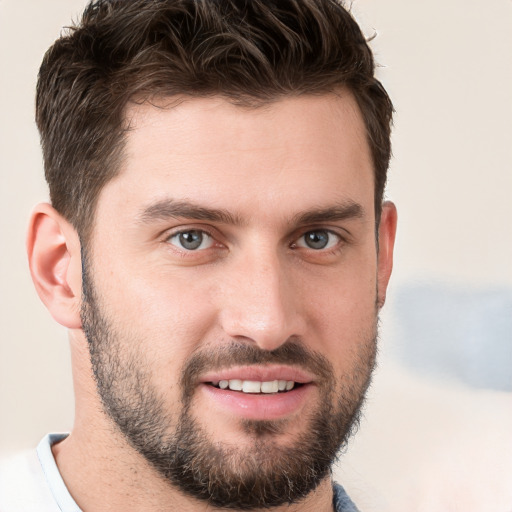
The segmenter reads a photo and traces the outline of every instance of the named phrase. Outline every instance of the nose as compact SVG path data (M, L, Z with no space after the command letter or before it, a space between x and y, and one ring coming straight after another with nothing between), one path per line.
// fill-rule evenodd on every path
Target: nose
M221 326L226 335L233 339L246 340L256 344L261 349L270 351L276 349L292 337L304 335L305 324L299 305L300 292L297 288L298 283L294 282L291 270L277 253L264 254L260 251L256 254L240 259L231 273L229 281L223 288L223 296L220 317Z

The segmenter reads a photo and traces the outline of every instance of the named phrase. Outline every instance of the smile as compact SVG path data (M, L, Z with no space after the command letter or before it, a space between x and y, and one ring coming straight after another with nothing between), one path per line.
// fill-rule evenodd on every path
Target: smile
M292 415L299 414L306 404L317 397L318 384L316 376L306 369L285 365L243 365L209 372L201 376L199 390L204 404L210 411L217 410L226 419L235 417L253 420L274 420L283 419Z
M245 393L258 394L267 394L284 393L293 389L297 384L296 382L289 380L258 381L252 380L229 379L231 380L223 380L211 382L210 384L215 387L223 390L228 389L233 391L237 391Z

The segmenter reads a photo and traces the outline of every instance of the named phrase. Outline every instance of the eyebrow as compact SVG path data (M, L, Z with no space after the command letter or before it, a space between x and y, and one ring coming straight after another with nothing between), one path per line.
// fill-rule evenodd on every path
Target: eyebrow
M347 201L331 207L314 209L301 213L297 214L293 219L294 224L299 225L315 224L325 222L333 222L354 219L361 219L365 217L365 210L361 204L351 201Z
M188 201L179 201L171 199L164 199L148 206L142 212L138 219L143 223L150 223L154 221L164 221L170 218L182 218L199 220L236 225L242 225L241 219L224 209L219 209L200 206Z
M239 216L233 214L227 210L200 206L194 203L188 201L174 200L169 198L161 200L146 207L139 216L139 222L146 224L156 221L164 221L170 218L182 218L196 220L202 220L239 226L246 224ZM351 201L347 201L330 207L313 209L299 213L292 217L291 223L295 225L304 225L364 218L365 214L364 208L358 203Z

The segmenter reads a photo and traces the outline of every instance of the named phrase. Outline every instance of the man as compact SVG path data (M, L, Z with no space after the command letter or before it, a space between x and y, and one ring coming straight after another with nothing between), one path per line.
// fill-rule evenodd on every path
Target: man
M342 487L331 481L330 469L338 451L354 429L375 362L378 311L384 303L391 268L396 219L395 206L382 200L390 154L391 101L374 75L373 57L355 21L337 1L100 0L89 4L80 23L51 47L41 65L37 93L37 115L52 203L36 206L29 228L28 249L30 268L37 292L55 319L69 329L76 399L75 425L70 435L48 435L38 447L39 460L2 475L0 510L94 511L221 510L356 511Z

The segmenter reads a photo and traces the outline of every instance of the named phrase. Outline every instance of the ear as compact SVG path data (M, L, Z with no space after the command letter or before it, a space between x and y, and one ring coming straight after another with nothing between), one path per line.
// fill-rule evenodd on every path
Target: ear
M81 328L80 312L81 292L81 254L79 237L76 231L51 205L44 203L35 207L30 220L27 239L27 249L30 271L37 293L55 320L62 325L70 329Z
M378 271L377 282L378 280L378 307L380 308L384 305L386 298L386 293L393 266L393 255L396 231L397 223L397 211L395 206L390 200L383 203L379 231Z

